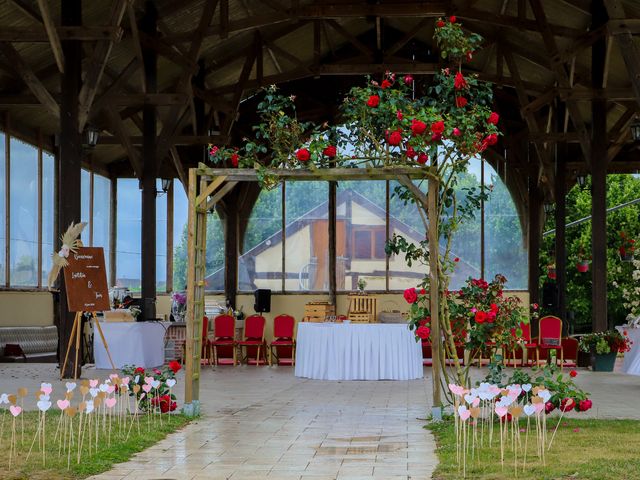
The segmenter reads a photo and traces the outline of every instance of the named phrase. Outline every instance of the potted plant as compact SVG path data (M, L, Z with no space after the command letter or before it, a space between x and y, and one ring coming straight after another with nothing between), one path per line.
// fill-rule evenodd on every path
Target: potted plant
M358 279L357 285L359 293L363 294L367 284L366 280L362 278Z
M584 246L580 245L578 252L576 256L576 267L577 271L581 273L585 273L589 271L589 256L585 254Z
M556 267L555 263L554 263L547 265L547 275L549 279L554 280L557 278L556 271Z
M633 260L634 253L635 249L635 239L631 238L624 231L620 231L619 235L621 239L621 244L619 248L619 253L622 261L629 261Z
M592 367L594 371L613 371L617 354L629 351L631 343L629 339L615 330L588 334L583 336L580 341L580 349L585 352L589 352L592 357Z

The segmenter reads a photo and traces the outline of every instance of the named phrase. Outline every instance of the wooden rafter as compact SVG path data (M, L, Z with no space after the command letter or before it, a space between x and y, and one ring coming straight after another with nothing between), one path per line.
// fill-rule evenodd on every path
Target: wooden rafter
M139 151L135 149L130 139L120 116L113 106L107 106L106 111L110 121L113 132L119 140L130 162L135 174L139 179L142 174L142 162Z
M238 183L236 180L228 182L208 199L205 207L207 211L211 210L221 199L235 187Z
M129 79L134 73L140 69L142 64L137 57L134 57L119 74L118 74L110 85L103 89L99 97L94 100L92 108L90 112L90 118L96 116L107 104L112 96L126 87ZM105 68L105 73L110 76L110 72L108 68Z
M79 96L79 127L82 131L86 123L100 82L107 62L113 46L113 41L108 41L104 42L100 42L95 49L93 55L89 60L89 64ZM109 25L115 27L119 27L125 12L127 5L131 0L117 0L111 9Z
M4 42L0 42L0 51L15 69L32 92L54 117L59 118L60 114L59 107L56 101L48 90L44 86L35 74L30 66L26 62L18 52L11 44Z
M185 171L184 166L176 147L172 146L169 151L174 167L186 193L188 193L188 177Z
M538 31L539 27L535 20L523 19L514 16L499 14L473 9L468 9L464 10L459 10L455 13L458 17L469 22L478 22L516 30ZM548 24L549 29L553 35L569 37L573 38L578 37L584 34L586 30L577 29L560 25L552 24Z
M615 35L615 39L617 43L627 69L630 80L636 96L636 101L640 104L640 52L637 45L634 41L631 33L628 29ZM603 0L610 19L615 19L617 20L625 18L625 13L620 0Z
M86 26L80 27L60 26L55 29L60 40L97 41L104 40L118 42L122 35L122 29L118 28L112 28L108 26ZM0 30L0 41L27 43L49 43L50 41L47 31L43 26L23 27L19 27L3 26Z
M336 21L332 19L330 19L325 22L330 26L339 34L347 40L360 51L364 55L370 57L374 56L374 51L368 46L362 42Z
M37 0L46 32L49 39L56 63L60 72L64 73L64 57L61 43L49 6L49 2L46 0Z
M571 88L572 84L567 73L564 65L559 57L559 53L554 35L547 20L541 0L530 0L529 2L535 17L548 54L550 58L552 68L559 86L565 88ZM580 138L580 145L584 157L590 164L591 158L591 151L590 136L588 132L581 112L575 100L567 99L566 106L576 131Z
M607 161L610 162L616 157L626 143L630 136L629 126L633 120L637 112L637 108L627 108L610 130L608 134L608 139L611 143L607 150Z
M228 137L220 135L177 135L173 137L173 145L183 146L194 145L206 145L211 143L220 144L224 144L228 142ZM120 138L117 136L101 135L98 140L98 146L105 145L112 145L121 144ZM129 140L132 145L140 146L143 145L143 136L139 135L128 135ZM131 117L132 120L137 117ZM138 122L134 119L134 123ZM122 119L121 115L119 114L120 118Z
M384 51L385 56L394 55L420 32L429 23L430 19L426 18L423 18L400 39L396 42L388 49Z

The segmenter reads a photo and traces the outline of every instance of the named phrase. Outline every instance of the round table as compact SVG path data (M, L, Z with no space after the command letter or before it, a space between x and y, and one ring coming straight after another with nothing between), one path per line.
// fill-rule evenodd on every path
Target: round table
M150 368L162 366L164 362L164 346L165 326L159 322L100 322L110 353L116 368L121 368L126 365L133 365L137 367ZM111 369L112 367L98 331L94 327L94 355L96 368L103 369Z
M296 343L296 353L295 376L323 380L406 380L422 378L423 372L421 344L415 340L415 336L406 324L367 324L321 323L302 322L298 324Z

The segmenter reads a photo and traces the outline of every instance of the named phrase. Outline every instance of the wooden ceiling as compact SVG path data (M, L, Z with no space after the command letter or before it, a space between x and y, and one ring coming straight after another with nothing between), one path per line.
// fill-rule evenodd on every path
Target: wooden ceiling
M149 104L158 106L159 152L163 176L183 176L186 168L202 160L202 145L230 141L246 132L253 118L252 96L262 85L279 84L300 96L301 115L330 118L335 112L331 102L365 74L382 74L385 70L414 74L418 80L427 82L431 74L442 67L432 38L435 18L455 14L468 30L481 34L486 42L467 67L496 85L496 106L502 115L505 138L491 156L496 166L507 157L511 168L531 174L530 157L534 155L541 181L551 186L554 176L553 149L557 141L568 141L571 171L588 171L591 133L591 98L607 98L608 159L611 171L636 171L639 157L628 130L638 108L640 59L635 33L640 33L640 0L603 0L609 17L592 29L591 0L453 0L449 1L156 0L159 35L155 38L141 32L138 24L145 13L145 2L132 0L83 1L83 27L60 27L60 0L0 0L0 109L5 111L5 128L28 141L39 140L52 149L59 124L60 70L64 68L60 40L84 39L83 86L80 101L81 123L96 125L101 131L99 145L89 152L87 160L96 171L113 176L132 176L140 156L142 107ZM142 72L142 46L158 53L158 93L147 93ZM591 70L592 44L606 41L604 80L593 89ZM534 149L521 148L528 141Z

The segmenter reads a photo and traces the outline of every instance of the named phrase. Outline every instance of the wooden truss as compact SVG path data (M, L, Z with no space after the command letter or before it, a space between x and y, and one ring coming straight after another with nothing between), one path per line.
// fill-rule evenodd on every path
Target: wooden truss
M184 412L188 415L199 415L199 396L202 341L202 321L204 313L206 262L206 235L207 215L223 197L240 182L258 182L258 176L256 170L244 169L212 169L201 163L198 168L189 168L188 197L188 252L185 380L185 399ZM430 306L432 322L432 338L440 338L439 318L438 249L438 181L434 167L424 168L396 167L380 167L376 168L338 168L324 169L272 170L268 172L282 181L342 181L397 180L409 189L426 210L428 218L428 236L430 252ZM433 342L433 407L441 407L440 376L440 342ZM426 196L411 180L428 178L428 190Z

